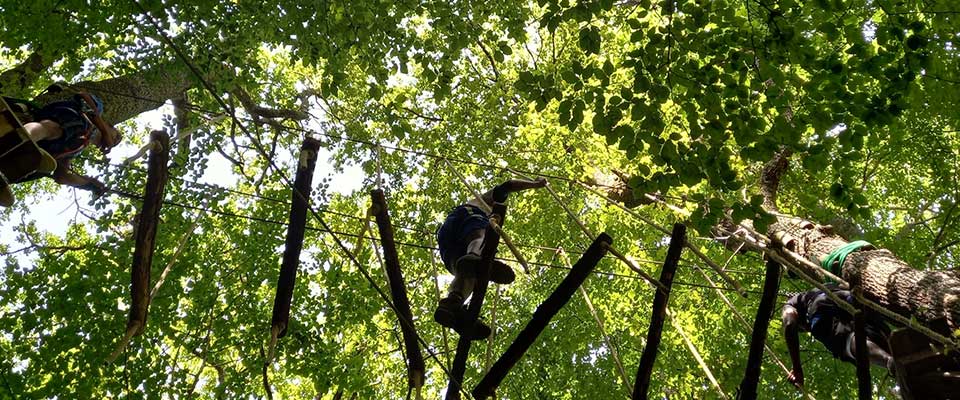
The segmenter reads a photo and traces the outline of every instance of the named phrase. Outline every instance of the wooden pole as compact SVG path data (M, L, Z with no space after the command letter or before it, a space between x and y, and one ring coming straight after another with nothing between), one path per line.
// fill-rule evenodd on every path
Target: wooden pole
M191 225L181 239L174 252L151 291L149 296L151 304L156 294L162 286L179 256L186 246L191 236L200 222L199 216L196 216Z
M150 152L147 181L143 201L134 235L135 239L135 247L131 269L131 293L132 301L125 335L114 352L108 357L107 362L113 362L127 346L132 338L142 333L145 327L150 299L150 276L158 222L168 175L169 149L169 136L165 131L151 131L151 140L154 144Z
M403 277L399 262L398 253L394 241L394 234L384 193L381 189L371 190L371 195L377 227L378 227L392 300L395 306L404 342L408 364L408 385L412 388L420 388L424 385L425 365L419 345Z
M758 307L753 326L750 349L744 376L739 388L738 399L750 400L756 399L762 364L762 358L770 320L772 313L777 301L781 271L781 266L773 260L767 260L763 293Z
M477 399L485 399L493 395L495 390L513 367L525 353L547 326L550 321L569 300L586 279L606 252L604 243L608 244L612 242L612 238L605 233L601 233L581 257L564 279L544 302L537 308L529 322L474 389L471 394Z
M291 195L292 199L287 233L272 314L270 351L267 357L268 364L272 360L277 339L284 337L287 330L299 259L303 244L312 183L320 142L307 136L302 145L293 188Z
M678 265L685 240L686 226L678 223L674 225L666 259L661 272L660 281L668 290L655 292L653 310L647 336L646 344L639 363L632 399L647 399L650 383L650 379L656 359L664 323L671 285Z
M471 333L473 325L478 317L486 294L492 262L496 252L500 236L492 226L488 226L486 230L481 255L481 261L471 301L467 309L467 317L465 323L466 334L460 336L457 344L457 348L446 393L446 400L459 400L468 357L471 345ZM492 209L491 219L500 219L499 223L503 225L506 209L506 205L499 203L495 203Z
M702 268L694 267L705 279L721 299L733 313L736 318L740 323L741 330L748 335L752 333L752 325L747 321L743 315L709 276ZM770 358L785 374L789 374L791 370L783 362L769 345L765 343L764 347L767 354ZM805 389L801 387L800 389L803 393L803 397L809 400L816 400L813 396L807 393Z
M812 285L825 292L829 298L835 302L840 307L852 315L857 311L849 302L838 297L817 278L806 273L813 272L830 277L838 283L850 287L849 283L830 273L818 265L796 253L782 247L774 247L768 246L769 240L767 239L763 242L750 239L742 235L733 234L739 240L749 242L769 257L777 261L789 270L793 272ZM955 341L923 325L914 319L906 317L889 310L878 304L860 295L854 294L855 299L862 305L883 316L919 332L954 351L960 347ZM749 231L752 236L763 237L754 231Z
M866 343L867 336L865 327L866 325L865 314L862 309L859 309L854 315L854 336L856 351L855 357L856 365L856 371L858 382L858 394L859 400L872 400L872 385L870 373L869 350Z

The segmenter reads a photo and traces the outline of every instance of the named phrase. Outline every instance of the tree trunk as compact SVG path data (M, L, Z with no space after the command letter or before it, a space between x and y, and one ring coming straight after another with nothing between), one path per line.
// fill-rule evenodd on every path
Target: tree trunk
M44 93L33 100L42 104L67 98L80 91L85 91L100 97L106 106L103 117L107 123L116 124L162 106L169 99L180 99L186 91L195 85L195 80L180 62L169 62L150 69L100 81L85 81L73 84L63 84L65 91L58 93Z
M844 263L841 277L853 286L860 286L865 297L898 314L914 318L923 324L947 336L954 330L960 329L960 276L956 272L932 271L921 271L911 267L887 249L864 249L850 254ZM817 264L835 249L848 243L828 226L819 226L797 219L781 217L778 223L771 226L769 232L771 237L785 237L786 247L792 248L799 254Z

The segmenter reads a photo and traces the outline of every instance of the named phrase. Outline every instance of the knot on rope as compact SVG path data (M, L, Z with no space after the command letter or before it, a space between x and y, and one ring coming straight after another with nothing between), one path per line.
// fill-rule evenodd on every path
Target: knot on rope
M838 276L841 276L841 270L847 256L852 253L864 247L868 246L873 247L868 241L858 240L846 244L837 248L827 255L827 257L821 261L821 267L827 270Z

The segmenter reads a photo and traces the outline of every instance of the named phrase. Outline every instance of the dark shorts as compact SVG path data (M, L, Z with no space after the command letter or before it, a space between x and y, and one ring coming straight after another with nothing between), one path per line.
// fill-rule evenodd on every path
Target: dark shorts
M453 209L437 232L437 237L440 255L443 262L448 271L453 272L452 268L457 259L466 254L468 243L467 239L473 231L484 229L489 225L489 218L480 208L469 205L462 205Z
M68 100L47 104L34 114L34 121L38 122L48 120L55 122L62 128L63 134L60 138L53 140L42 140L37 142L38 146L56 157L64 153L75 150L83 145L83 136L90 128L89 122L81 114L81 106L77 101Z
M811 318L812 325L811 330L812 336L823 344L835 357L848 362L856 362L846 352L848 338L854 331L854 324L852 320L830 315L818 314ZM868 319L865 329L868 339L884 349L888 350L887 339L889 335L889 331L884 322Z

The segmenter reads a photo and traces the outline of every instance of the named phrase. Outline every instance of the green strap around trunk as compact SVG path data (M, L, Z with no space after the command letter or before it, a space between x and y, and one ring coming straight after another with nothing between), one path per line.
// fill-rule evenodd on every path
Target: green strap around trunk
M843 264L847 256L865 246L872 246L868 241L858 240L839 247L831 252L827 256L821 263L822 268L827 270L840 277Z

